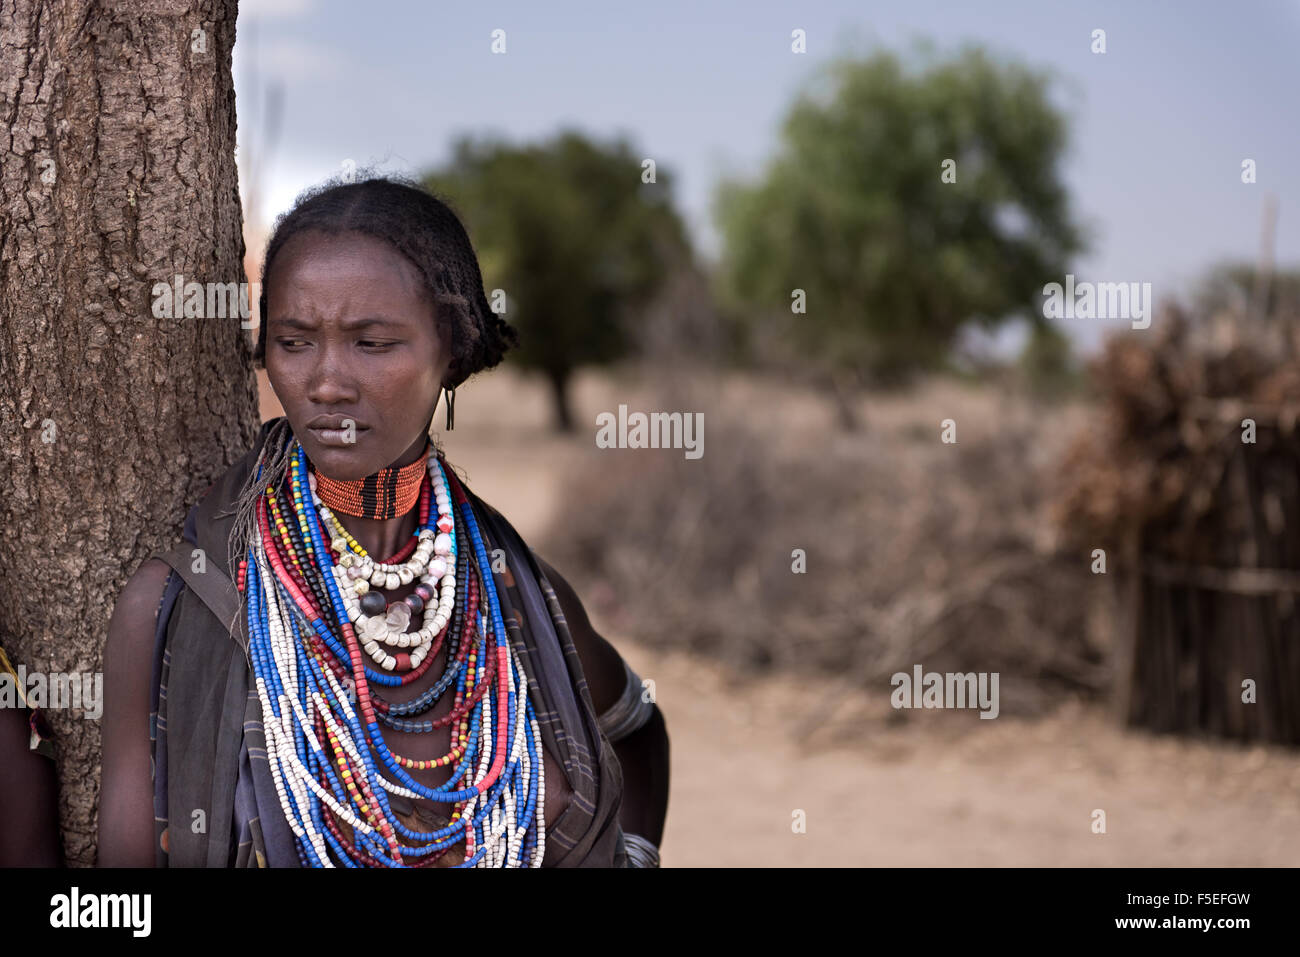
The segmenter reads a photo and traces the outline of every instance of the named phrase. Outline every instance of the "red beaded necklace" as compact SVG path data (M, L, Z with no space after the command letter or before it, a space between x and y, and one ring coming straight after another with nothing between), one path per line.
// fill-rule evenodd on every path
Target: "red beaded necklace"
M391 519L409 512L416 504L427 469L427 441L424 450L416 460L406 466L386 467L360 480L335 480L313 469L316 479L316 494L334 512L355 517L383 520Z

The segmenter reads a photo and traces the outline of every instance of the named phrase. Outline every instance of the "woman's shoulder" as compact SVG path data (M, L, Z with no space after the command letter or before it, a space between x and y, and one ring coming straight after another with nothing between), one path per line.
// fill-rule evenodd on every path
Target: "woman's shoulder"
M111 616L104 652L105 681L147 681L152 661L157 620L171 568L167 563L157 558L149 558L135 570L120 593Z
M110 623L108 643L119 651L135 655L152 646L154 631L172 566L162 558L152 557L147 559L133 572L120 593ZM205 509L210 510L222 500L229 498L232 490L243 485L269 434L286 419L282 416L262 423L251 446L213 481L188 510L182 534L172 543L172 547L183 549L196 543L195 524L196 513Z
M140 606L153 614L158 610L154 606L161 600L162 591L171 569L170 565L160 558L152 557L143 562L129 578L120 595L118 605L125 603L132 606Z

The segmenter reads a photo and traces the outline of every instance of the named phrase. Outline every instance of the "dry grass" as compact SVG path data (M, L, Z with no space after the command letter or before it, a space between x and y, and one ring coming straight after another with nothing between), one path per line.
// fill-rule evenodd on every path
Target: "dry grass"
M921 663L926 670L1000 672L1003 711L1037 712L1067 691L1098 692L1107 686L1104 640L1088 624L1090 576L1086 554L1057 555L1043 522L1044 476L1066 432L1081 420L1078 407L1037 408L1008 394L939 381L887 399L864 399L867 428L861 435L836 432L827 403L778 383L731 376L721 383L701 380L646 394L632 408L705 412L705 455L695 461L674 450L586 450L551 536L556 560L598 586L589 600L615 630L658 647L678 647L717 656L735 669L829 675L887 689L890 675ZM948 417L957 422L957 443L940 442L941 422ZM796 548L806 553L806 574L791 571Z

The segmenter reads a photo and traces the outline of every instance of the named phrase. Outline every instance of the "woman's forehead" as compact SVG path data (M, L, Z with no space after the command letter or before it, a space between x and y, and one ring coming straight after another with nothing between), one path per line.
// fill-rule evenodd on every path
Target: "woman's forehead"
M293 300L309 301L323 299L337 303L350 299L360 298L372 303L379 300L394 306L408 306L427 300L428 294L419 271L407 258L386 242L363 234L348 233L337 236L312 235L311 242L296 243L298 236L288 242L277 257L267 284L276 290L276 307L289 308Z
M327 268L343 267L373 271L396 272L418 279L419 273L414 264L391 242L365 233L355 232L326 233L308 229L289 238L276 256L273 274L279 271L282 264L291 264L297 269L325 264Z

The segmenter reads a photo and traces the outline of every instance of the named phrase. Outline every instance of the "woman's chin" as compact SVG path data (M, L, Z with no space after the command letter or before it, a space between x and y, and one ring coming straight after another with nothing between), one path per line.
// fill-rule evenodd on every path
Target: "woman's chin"
M362 440L364 432L357 432L356 442L340 444L329 439L323 440L317 437L318 430L309 430L305 441L300 439L308 458L317 472L339 481L353 481L367 477L383 467L374 463L372 454L365 448Z

